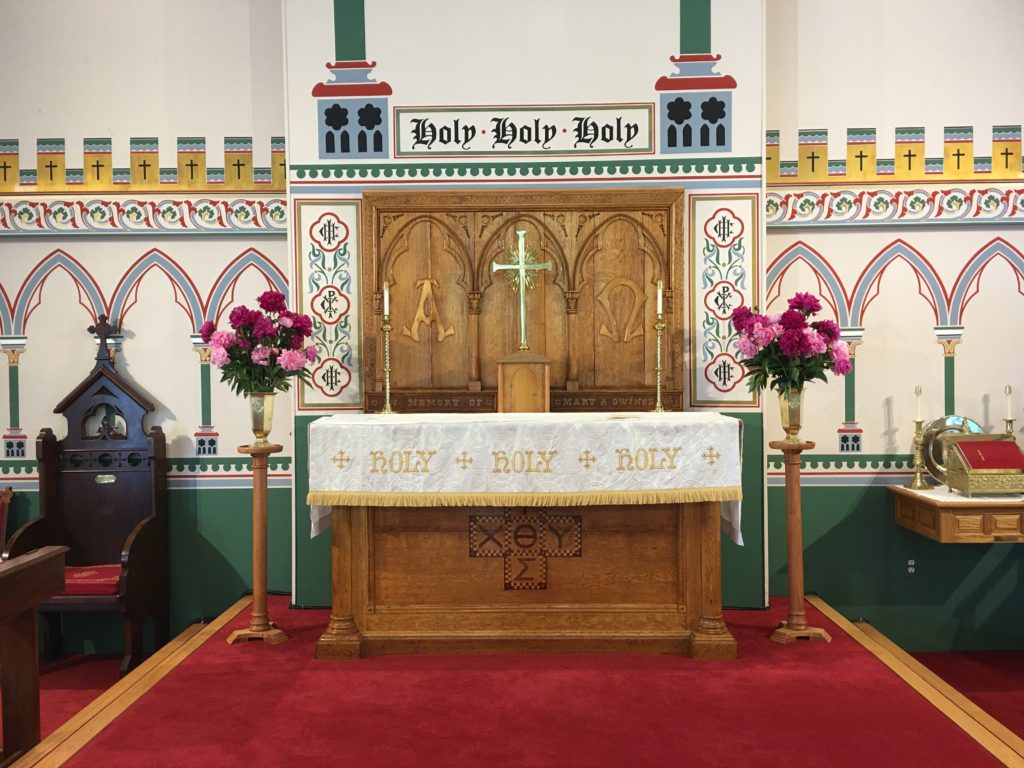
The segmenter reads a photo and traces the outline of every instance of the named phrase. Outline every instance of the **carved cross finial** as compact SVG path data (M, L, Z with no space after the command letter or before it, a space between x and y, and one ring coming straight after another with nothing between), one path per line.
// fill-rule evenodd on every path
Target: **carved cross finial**
M98 317L99 322L95 325L90 325L87 329L88 332L99 336L99 349L96 358L97 364L104 364L112 366L112 360L107 342L108 337L117 332L117 327L108 324L106 314L100 314Z

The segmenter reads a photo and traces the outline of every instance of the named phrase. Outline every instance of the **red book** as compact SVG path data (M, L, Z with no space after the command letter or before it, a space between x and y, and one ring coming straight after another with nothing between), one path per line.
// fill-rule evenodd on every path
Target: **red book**
M960 441L956 443L957 448L963 456L968 467L973 470L1007 470L1024 471L1024 454L1015 440L982 440L980 441Z

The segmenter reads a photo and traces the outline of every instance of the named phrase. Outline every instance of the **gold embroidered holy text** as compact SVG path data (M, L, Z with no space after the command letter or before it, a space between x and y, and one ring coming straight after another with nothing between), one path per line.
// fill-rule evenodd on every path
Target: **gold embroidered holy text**
M676 458L681 451L681 447L652 447L635 449L623 448L615 448L618 459L617 471L642 471L673 470L677 468Z
M559 451L554 450L517 450L509 452L502 450L492 452L494 462L492 473L552 473L551 462Z
M397 474L410 473L430 473L429 462L437 454L436 450L423 451L418 449L414 450L407 450L389 452L374 450L369 452L371 462L370 473L393 473Z

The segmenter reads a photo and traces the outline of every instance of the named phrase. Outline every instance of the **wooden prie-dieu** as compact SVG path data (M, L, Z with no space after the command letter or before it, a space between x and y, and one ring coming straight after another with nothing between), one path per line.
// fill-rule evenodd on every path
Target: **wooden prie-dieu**
M391 395L393 408L401 412L486 412L497 411L498 361L519 347L519 301L506 271L493 272L493 262L508 263L521 229L534 262L552 264L551 269L537 271L528 293L527 334L531 353L550 359L551 411L652 410L655 404L656 356L656 285L663 283L665 332L663 402L667 409L681 409L683 313L674 311L673 297L682 284L682 190L619 191L377 192L364 195L362 257L364 370L367 410L379 411L383 403L382 296L384 282L389 285L391 314Z

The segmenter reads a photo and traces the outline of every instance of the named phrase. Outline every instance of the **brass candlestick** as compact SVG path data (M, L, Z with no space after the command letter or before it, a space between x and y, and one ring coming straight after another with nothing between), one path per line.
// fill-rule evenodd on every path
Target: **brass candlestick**
M915 490L925 490L931 487L924 479L923 472L924 468L923 463L923 420L919 419L914 419L915 428L913 456L914 462L914 476L910 482L903 487Z
M1004 418L1005 430L1006 434L1014 435L1014 419L1010 418Z
M391 370L390 361L390 335L392 328L389 314L384 314L382 328L384 339L384 374L385 400L384 405L380 413L385 414L390 414L394 413L390 400L390 390L391 386L390 377Z
M663 412L664 410L662 403L662 344L663 332L666 326L663 320L663 314L658 311L656 322L654 326L657 336L656 371L656 402L654 412Z

